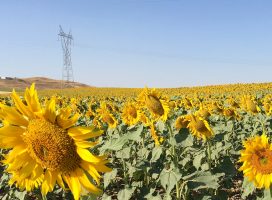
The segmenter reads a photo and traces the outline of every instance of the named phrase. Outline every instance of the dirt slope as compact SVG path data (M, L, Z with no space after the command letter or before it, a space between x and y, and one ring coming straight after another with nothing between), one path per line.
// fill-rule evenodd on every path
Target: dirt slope
M43 77L32 77L30 78L16 78L0 79L0 91L10 91L14 88L18 90L23 90L27 87L29 87L34 81L37 89L59 89L62 87L61 80L56 80ZM75 82L73 85L73 87L91 87L85 84ZM72 86L64 85L64 87L70 87Z

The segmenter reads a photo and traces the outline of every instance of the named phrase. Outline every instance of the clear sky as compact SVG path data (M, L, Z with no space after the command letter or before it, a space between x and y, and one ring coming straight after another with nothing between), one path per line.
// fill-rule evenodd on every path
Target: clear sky
M173 87L203 85L244 82L271 82L272 78L272 0L266 0L161 0L48 0L44 1L34 0L9 0L0 2L0 35L1 39L0 50L0 76L25 77L44 76L61 80L62 60L62 51L60 41L58 41L59 23L67 33L71 28L74 39L74 45L72 49L72 58L75 80L95 86L128 87Z

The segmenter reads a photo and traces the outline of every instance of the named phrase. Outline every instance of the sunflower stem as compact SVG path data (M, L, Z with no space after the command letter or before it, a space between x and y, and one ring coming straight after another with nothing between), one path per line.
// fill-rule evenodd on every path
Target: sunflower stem
M211 173L211 143L209 139L207 142L207 150L208 164L209 170Z
M173 144L171 147L171 151L173 158L173 160L176 167L178 164L178 160L176 154L175 147ZM170 134L170 138L173 138L174 136L172 128L169 122L167 124Z
M125 184L127 184L126 169L126 166L125 161L122 157L123 171L123 173Z
M144 145L145 139L144 135L143 133L142 142L142 148L145 148L145 143Z
M176 154L175 146L173 144L171 147L171 151L173 158L173 160L175 167L178 167L178 158ZM176 184L176 198L179 199L180 199L181 195L180 194L180 189L179 180ZM167 125L170 133L170 138L173 138L174 136L172 128L170 123L168 121Z

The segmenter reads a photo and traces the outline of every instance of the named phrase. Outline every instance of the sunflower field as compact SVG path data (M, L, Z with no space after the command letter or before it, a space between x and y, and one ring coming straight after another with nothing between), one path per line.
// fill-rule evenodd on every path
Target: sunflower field
M127 200L131 199L162 200L180 199L189 200L227 199L231 200L246 199L272 199L272 135L272 83L262 84L241 84L183 88L156 89L144 88L123 89L119 88L84 88L57 90L37 90L34 83L23 92L13 91L11 96L0 96L0 199L25 200L47 199L51 200L72 199L92 200L96 199L109 200Z

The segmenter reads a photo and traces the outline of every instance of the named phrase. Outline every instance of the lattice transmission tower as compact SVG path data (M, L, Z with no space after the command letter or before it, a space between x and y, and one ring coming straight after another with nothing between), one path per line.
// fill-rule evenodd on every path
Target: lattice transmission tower
M72 65L71 58L71 47L73 39L73 37L70 30L68 34L64 32L61 26L59 26L60 30L58 35L61 39L61 44L63 52L63 60L62 79L62 87L73 87L74 83L74 78Z

